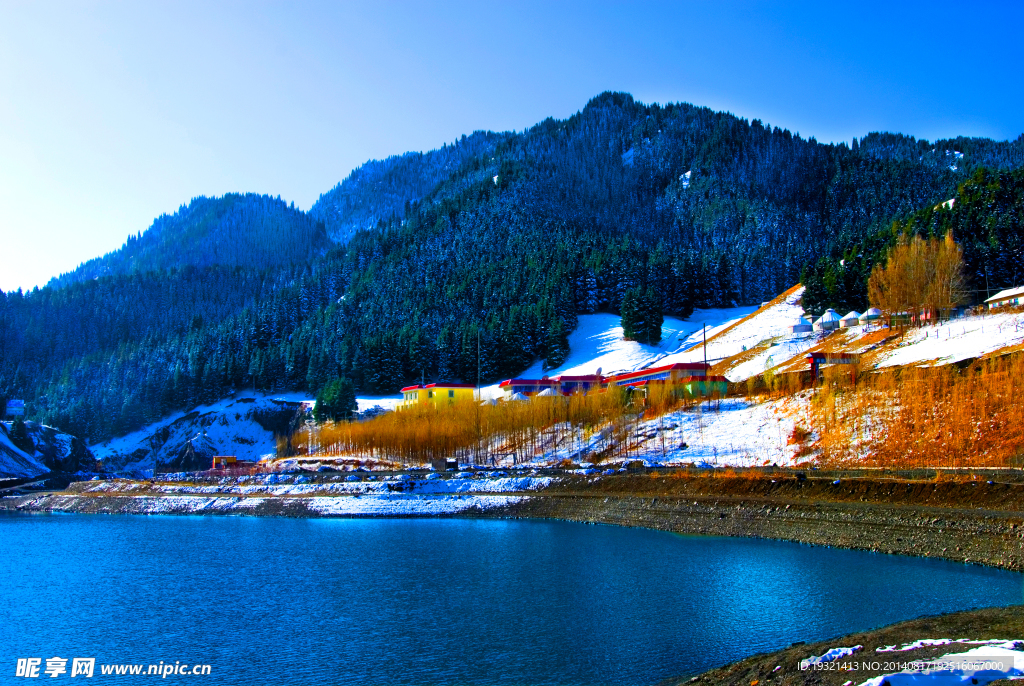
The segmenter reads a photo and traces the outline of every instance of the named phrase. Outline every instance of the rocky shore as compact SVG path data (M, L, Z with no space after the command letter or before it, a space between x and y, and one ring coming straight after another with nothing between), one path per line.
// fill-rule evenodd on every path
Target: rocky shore
M977 480L960 483L912 482L882 479L786 478L633 478L560 483L487 516L546 517L575 521L651 528L686 534L754 537L904 555L933 557L1024 572L1024 485Z
M0 499L0 509L34 512L208 514L305 517L358 516L465 516L557 519L657 529L686 534L755 537L896 554L931 557L1024 571L1024 484L998 475L953 481L911 480L881 477L834 478L785 472L776 474L715 475L683 472L660 476L643 475L417 479L409 476L397 481L349 481L339 476L269 477L270 482L244 477L235 482L143 481L85 482L72 484L67 490Z

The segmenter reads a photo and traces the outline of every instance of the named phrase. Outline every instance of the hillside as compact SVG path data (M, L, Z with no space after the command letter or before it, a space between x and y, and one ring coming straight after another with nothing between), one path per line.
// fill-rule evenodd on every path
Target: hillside
M48 426L40 425L34 422L25 422L25 435L21 441L12 432L12 422L0 422L0 479L15 479L39 477L52 472L67 474L96 471L97 459L81 439Z
M216 266L264 269L313 260L327 248L329 243L323 227L308 215L276 198L251 194L229 194L219 198L196 197L172 215L162 215L144 232L129 237L120 249L84 263L75 270L54 279L50 286L58 287L101 277L194 267L201 268Z
M375 228L379 222L404 216L410 203L417 202L429 194L442 182L465 171L464 166L492 154L497 145L509 136L490 132L476 132L441 148L424 153L408 153L381 160L372 160L357 168L343 181L321 196L308 212L315 220L323 222L332 240L341 244L350 239L357 231Z
M25 398L33 417L95 440L125 434L177 411L217 401L237 389L314 394L334 377L350 377L362 395L388 394L414 380L475 380L478 368L486 384L536 368L563 369L581 316L617 313L626 293L641 294L668 316L684 320L695 311L752 305L772 298L813 270L860 245L885 246L893 221L952 198L981 169L1010 170L1024 163L1024 138L1011 142L959 139L931 142L887 134L871 134L853 144L825 145L779 128L688 104L642 105L626 94L604 93L567 120L549 119L519 133L478 133L429 153L414 153L367 164L322 197L308 214L263 195L198 198L128 241L122 249L86 264L41 290L0 297L0 399ZM811 299L845 281L824 272L807 283ZM974 264L995 274L995 253L982 255ZM1002 233L1009 242L1020 230L1012 221Z

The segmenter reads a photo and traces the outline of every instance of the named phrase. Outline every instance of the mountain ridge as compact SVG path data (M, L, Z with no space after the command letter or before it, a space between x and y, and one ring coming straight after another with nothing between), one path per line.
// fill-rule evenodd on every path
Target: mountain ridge
M963 138L931 142L897 134L870 134L850 144L820 144L782 129L691 104L643 105L627 94L604 92L567 120L547 119L521 132L479 133L435 151L397 156L356 169L305 214L269 196L242 195L198 199L112 255L87 264L45 289L0 297L0 398L24 397L42 420L91 438L123 434L176 409L210 401L238 388L315 393L333 378L348 377L363 393L389 393L413 379L491 381L515 375L537 361L556 368L564 358L579 314L617 312L627 293L641 294L667 314L684 317L694 308L762 303L790 287L822 261L838 263L854 247L871 244L864 254L875 260L892 236L892 222L949 199L981 169L1010 170L1024 166L1024 136L1005 142Z

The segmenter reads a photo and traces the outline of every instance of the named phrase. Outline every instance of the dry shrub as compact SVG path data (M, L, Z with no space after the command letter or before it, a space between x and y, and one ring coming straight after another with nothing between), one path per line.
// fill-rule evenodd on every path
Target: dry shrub
M425 404L382 415L367 421L334 423L312 428L292 440L296 452L313 455L350 455L399 461L406 464L421 464L440 458L456 458L461 461L480 464L489 462L491 457L512 458L513 463L528 461L555 448L566 448L571 452L582 449L593 432L605 428L595 459L607 458L606 449L628 458L636 445L635 428L640 419L636 401L628 398L620 387L612 386L605 391L567 397L535 397L529 400L479 405L470 399L441 406ZM670 393L654 384L645 411L650 415L663 412L678 406L679 401Z
M810 438L811 432L798 425L794 425L793 429L787 440L787 445L793 445L802 444Z
M958 468L1013 466L1024 450L1024 404L1018 400L1024 396L1024 356L1016 355L976 363L963 371L951 366L936 368L911 368L872 374L854 389L824 386L812 401L811 415L820 439L816 447L821 448L823 464L838 466L860 461L872 466L897 469L937 467Z

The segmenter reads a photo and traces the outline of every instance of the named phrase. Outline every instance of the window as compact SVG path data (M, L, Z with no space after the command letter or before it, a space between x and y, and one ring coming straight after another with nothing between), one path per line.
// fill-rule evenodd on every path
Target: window
M432 398L434 392L432 391L428 391L428 398Z
M450 398L454 398L455 394L455 391L453 390L449 390L448 393L448 397Z

